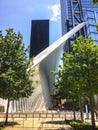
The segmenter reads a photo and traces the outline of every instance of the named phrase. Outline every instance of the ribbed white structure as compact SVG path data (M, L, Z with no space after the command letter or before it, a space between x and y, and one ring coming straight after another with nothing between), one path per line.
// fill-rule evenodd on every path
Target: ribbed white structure
M63 46L65 43L69 38L83 27L84 27L86 23L85 22L81 23L75 27L69 32L63 36L55 42L50 46L43 51L34 58L34 65L31 67L35 69L35 74L33 78L39 82L32 85L36 87L35 88L33 94L28 98L22 98L18 100L20 101L15 101L10 103L10 112L29 112L40 111L44 111L48 109L46 108L52 108L52 103L50 94L53 93L54 89L53 85L51 83L55 81L55 77L49 72L52 70L57 70L61 60L60 61L63 50Z

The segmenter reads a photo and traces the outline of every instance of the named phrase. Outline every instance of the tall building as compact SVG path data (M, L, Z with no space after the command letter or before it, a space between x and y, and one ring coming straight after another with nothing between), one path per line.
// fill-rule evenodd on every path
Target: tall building
M70 52L71 50L71 44L77 37L82 35L86 37L92 37L95 43L98 44L98 31L96 27L96 24L98 24L98 1L96 0L60 0L61 8L61 15L62 31L62 35L63 35L73 28L74 27L80 23L85 22L86 22L86 23L85 27L81 29L75 34L67 40L64 47L65 51ZM98 95L93 96L95 97L95 106L98 110ZM97 5L96 3L97 1Z
M49 20L32 20L31 29L31 33L30 48L30 57L35 56L41 52L42 51L49 46Z
M82 35L86 37L93 37L93 38L96 44L97 42L98 44L98 33L96 29L96 25L98 22L98 4L96 4L95 5L94 0L60 0L61 6L61 13L62 31L62 35L63 35L73 28L75 26L80 23L84 21L86 22L86 26L82 29L80 30L67 41L65 46L65 50L68 52L72 51L71 50L71 44L78 36Z

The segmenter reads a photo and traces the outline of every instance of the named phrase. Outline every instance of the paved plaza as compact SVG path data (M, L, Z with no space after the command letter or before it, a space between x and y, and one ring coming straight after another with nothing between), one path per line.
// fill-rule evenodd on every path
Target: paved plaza
M55 121L47 120L46 122L45 118L43 122L43 120L40 120L40 121L36 119L36 120L33 121L33 125L32 122L32 121L33 120L29 119L23 122L22 120L20 121L16 121L16 123L18 123L13 126L9 126L4 129L5 130L72 130L71 126L67 125L66 123L62 123L62 121ZM23 125L24 122L24 127Z
M65 120L65 119L68 120L72 120L73 118L73 113L71 112L62 112L58 113L57 111L51 112L50 111L46 113L42 112L44 113L17 113L9 114L8 122L9 122L7 127L6 127L2 130L73 130L70 125L67 124ZM5 114L3 113L1 114L0 115L0 121L1 125L3 125L5 118ZM79 120L80 120L80 114L78 111L76 114L76 119ZM91 118L89 115L89 119L87 119L85 118L87 122L91 122ZM96 119L96 125L98 125L98 121ZM85 112L84 115L86 118Z
M35 113L31 114L9 114L9 120L8 118L9 124L6 128L3 129L6 130L72 130L71 126L68 125L68 123L67 125L65 121L66 115L63 113ZM2 114L0 120L1 123L5 122L4 121L4 116L6 115Z

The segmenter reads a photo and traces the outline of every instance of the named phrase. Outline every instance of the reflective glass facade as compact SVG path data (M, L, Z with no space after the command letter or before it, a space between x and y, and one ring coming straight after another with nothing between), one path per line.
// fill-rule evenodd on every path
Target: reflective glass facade
M86 14L84 18L85 21L87 21L86 27L87 33L88 38L89 37L93 37L93 38L96 44L97 43L98 45L98 32L96 28L96 24L98 23L98 12L97 12L94 10L86 10Z
M98 44L98 33L96 29L96 25L98 22L98 4L94 4L93 0L62 0L60 1L61 3L61 12L62 28L62 35L69 31L70 30L75 26L80 23L84 21L88 23L87 24L86 27L82 30L80 30L76 35L75 34L73 39L73 37L69 39L69 40L66 44L66 51L70 51L70 48L69 48L73 40L79 36L79 35L83 35L87 37L93 37L93 38L96 44L97 42Z

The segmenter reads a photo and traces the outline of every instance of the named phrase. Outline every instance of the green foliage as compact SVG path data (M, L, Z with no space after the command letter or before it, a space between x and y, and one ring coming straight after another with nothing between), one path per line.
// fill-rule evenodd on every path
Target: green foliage
M98 4L98 0L93 0L94 5L95 4Z
M16 34L13 30L14 29L8 29L7 31L6 29L6 34L4 37L1 30L0 33L0 97L4 99L15 100L19 99L21 97L27 97L31 95L33 89L31 84L32 84L31 80L30 79L30 71L32 70L27 71L28 67L29 69L30 62L27 56L26 55L26 51L24 45L22 41L22 35L20 33Z
M96 24L96 29L98 33L98 24Z
M69 121L69 123L74 129L75 130L92 130L92 128L91 123L87 122L74 121ZM94 130L98 130L98 126L97 128Z
M62 98L67 98L81 96L89 96L98 93L97 84L98 86L98 45L94 44L94 43L92 39L93 38L89 38L79 37L72 46L72 52L68 54L69 53L64 52L62 59L64 64L61 66L58 67L60 68L58 72L51 72L55 75L56 79L56 80L54 84L56 88L57 88L56 93L61 92L62 94L61 93Z
M97 86L98 84L98 45L94 44L93 40L91 39L93 38L87 38L79 37L76 41L77 44L73 44L73 48L74 60L75 60L74 64L79 66L79 70L78 68L76 72L75 72L79 79L78 81L82 84L80 87L80 89L81 93L82 93L87 96L94 95L92 94L97 94L98 92ZM80 82L81 81L83 82Z
M62 59L64 64L61 66L60 67L58 72L56 72L52 73L56 76L56 80L54 84L56 88L56 95L60 95L62 99L63 98L68 98L75 99L78 97L89 97L90 101L92 124L93 129L95 126L94 115L94 111L93 96L94 94L98 94L98 45L94 43L93 39L91 38L85 38L81 36L72 44L72 52L68 54L69 53L64 52Z
M4 130L6 128L4 127L0 127L0 130Z
M34 71L31 67L33 63L32 59L31 61L30 61L27 56L27 50L29 49L25 49L24 45L22 41L22 35L20 33L16 34L13 30L14 29L8 29L7 31L6 29L6 34L4 37L1 30L0 33L0 98L7 99L8 99L7 109L6 112L6 116L5 125L7 124L8 114L9 105L10 101L14 100L18 100L21 97L27 97L31 95L33 91L33 87L32 84L33 80L31 80L32 75L33 77Z

